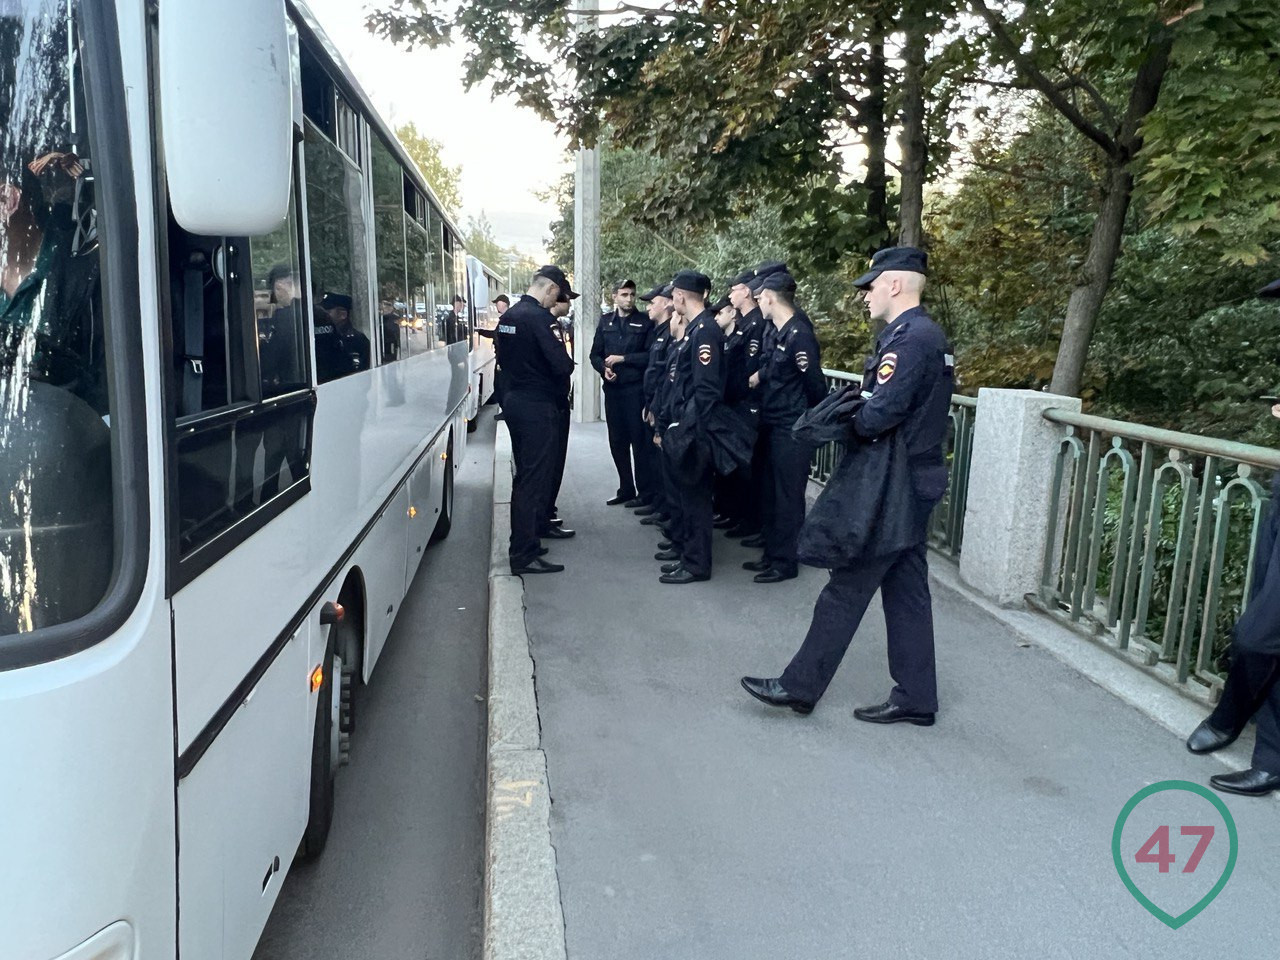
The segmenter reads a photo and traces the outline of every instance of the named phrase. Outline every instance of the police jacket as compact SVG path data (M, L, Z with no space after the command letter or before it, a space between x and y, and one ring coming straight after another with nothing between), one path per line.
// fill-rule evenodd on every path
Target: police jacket
M603 379L605 372L605 358L612 355L621 355L624 359L612 368L616 376L614 380L604 379L603 388L607 391L642 385L649 359L649 339L653 324L644 314L636 312L623 316L616 310L602 316L597 327L590 354L590 362Z
M663 386L663 397L658 418L660 428L664 430L677 416L682 415L687 403L692 400L699 419L706 421L716 406L722 403L724 394L723 369L723 335L710 310L705 310L689 324L685 337L673 349L668 364L667 382Z
M370 342L368 337L349 323L340 327L331 321L326 321L315 326L315 341L318 381L322 382L370 368Z
M669 321L651 326L647 344L648 361L643 374L643 385L645 408L656 413L655 398L660 384L666 372L666 362L671 338Z
M854 420L854 433L865 439L877 439L896 429L904 435L910 458L912 486L918 498L929 502L940 500L947 486L947 474L943 451L949 420L950 400L954 387L954 359L948 338L921 306L905 311L882 331L865 368L862 393L867 400Z
M575 364L566 350L563 340L552 330L560 328L557 320L532 297L524 295L500 317L495 344L496 358L504 373L504 391L531 394L555 403L563 403L567 395L568 380Z
M1271 500L1259 534L1254 560L1254 577L1246 609L1237 622L1234 631L1235 649L1280 656L1280 540L1280 470L1273 475Z
M751 392L748 381L752 371L749 368L751 359L748 355L748 342L745 332L736 327L733 332L725 335L723 344L724 378L725 385L724 398L726 403L735 406L746 400Z
M815 405L827 395L826 381L822 373L820 349L811 323L803 311L797 310L795 314L783 327L775 329L770 351L760 371L761 388L760 413L762 422L774 426L791 426L804 411Z
M760 369L764 347L766 329L773 326L765 321L759 307L755 307L740 319L736 327L742 334L746 349L745 354L746 373L748 378Z

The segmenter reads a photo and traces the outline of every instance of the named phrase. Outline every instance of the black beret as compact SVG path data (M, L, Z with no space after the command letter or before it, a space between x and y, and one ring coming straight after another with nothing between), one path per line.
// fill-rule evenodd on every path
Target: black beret
M750 281L755 277L755 271L751 269L747 269L738 274L729 281L728 286L731 288L740 285L749 285Z

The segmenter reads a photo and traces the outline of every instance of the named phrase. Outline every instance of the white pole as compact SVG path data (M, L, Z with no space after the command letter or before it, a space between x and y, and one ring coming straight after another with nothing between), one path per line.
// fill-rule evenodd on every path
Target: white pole
M599 243L600 219L600 159L598 147L578 150L575 186L575 249L574 280L581 297L575 302L574 357L577 364L574 375L574 401L575 419L579 422L594 422L600 420L600 379L589 361L589 353L599 318L601 300ZM593 32L598 29L598 18L593 15L582 16L580 30ZM599 0L585 0L579 8L592 12L600 10Z

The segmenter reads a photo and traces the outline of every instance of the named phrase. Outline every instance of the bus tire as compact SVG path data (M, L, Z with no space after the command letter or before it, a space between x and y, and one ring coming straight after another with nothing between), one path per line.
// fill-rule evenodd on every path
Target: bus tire
M477 402L474 416L467 420L466 425L466 431L468 434L473 433L478 429L478 422L480 410L483 405L479 398L483 398L483 386L484 384L483 377L480 377L478 382L479 386L477 397Z
M455 491L454 475L455 471L453 460L453 443L451 438L449 444L444 475L440 514L430 539L430 543L435 543L447 538L451 530Z
M334 806L334 786L336 767L333 756L335 697L339 696L341 662L331 646L327 652L323 679L317 703L311 762L308 820L299 850L299 860L314 861L323 852L332 822Z

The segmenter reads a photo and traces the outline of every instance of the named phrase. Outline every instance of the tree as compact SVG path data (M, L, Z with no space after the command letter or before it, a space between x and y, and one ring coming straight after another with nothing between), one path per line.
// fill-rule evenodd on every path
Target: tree
M447 165L442 158L442 143L419 132L412 121L397 128L395 133L450 216L457 217L461 204L461 167Z
M497 241L494 235L493 226L482 210L478 217L468 217L463 239L467 253L476 257L494 269L498 269L505 264L505 255L507 251Z

